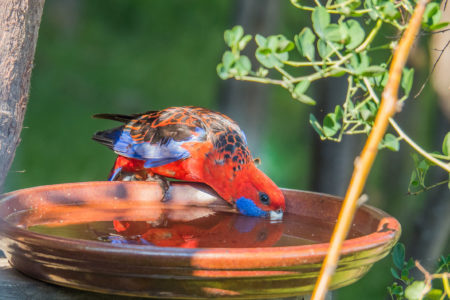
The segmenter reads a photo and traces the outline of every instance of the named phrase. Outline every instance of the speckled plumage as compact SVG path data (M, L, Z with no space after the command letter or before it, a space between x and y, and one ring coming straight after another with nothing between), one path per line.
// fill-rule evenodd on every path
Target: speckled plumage
M116 120L126 123L125 125L96 133L93 139L109 147L119 155L111 174L117 174L117 170L131 172L143 172L183 180L203 182L211 186L222 197L227 201L233 204L242 197L250 200L256 205L248 211L260 210L260 216L265 216L267 211L284 210L284 198L277 186L255 166L247 145L246 137L237 124L227 116L204 108L196 107L171 107L160 111L151 111L141 114L131 115L105 114L95 115L94 117ZM261 203L260 199L264 193L269 199L269 203ZM246 214L246 208L238 208L241 212Z

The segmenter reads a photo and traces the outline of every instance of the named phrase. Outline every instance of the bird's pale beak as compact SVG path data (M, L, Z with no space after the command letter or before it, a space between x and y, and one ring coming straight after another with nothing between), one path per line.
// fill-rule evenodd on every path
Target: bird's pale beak
M280 210L272 211L269 212L269 216L270 220L281 220L283 217L283 212L280 208Z

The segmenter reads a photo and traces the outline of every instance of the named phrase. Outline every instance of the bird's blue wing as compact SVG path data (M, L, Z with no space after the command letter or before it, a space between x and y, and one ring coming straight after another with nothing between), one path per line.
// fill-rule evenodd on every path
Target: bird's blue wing
M204 140L206 134L204 129L197 127L190 129L192 130L192 134L181 139L174 136L159 137L154 141L156 142L140 140L137 141L135 137L131 136L130 131L124 130L115 139L112 149L117 153L123 156L136 159L145 160L144 167L149 168L161 166L169 163L188 158L190 155L189 151L182 147L184 143Z

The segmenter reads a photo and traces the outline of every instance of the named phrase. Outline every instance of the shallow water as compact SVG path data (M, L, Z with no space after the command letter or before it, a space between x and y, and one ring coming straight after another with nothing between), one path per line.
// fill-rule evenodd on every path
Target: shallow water
M243 248L266 247L295 246L328 242L334 225L315 218L289 214L285 214L282 221L272 221L268 219L250 217L228 212L214 212L209 209L192 207L183 209L153 209L149 207L145 209L149 212L147 218L140 213L137 218L134 210L117 210L99 209L98 219L91 217L84 221L77 220L77 215L80 219L88 214L95 216L95 210L79 211L64 219L56 220L54 215L48 218L43 214L38 223L26 227L31 231L48 235L71 238L99 241L115 244L148 245L163 247L202 248ZM349 233L351 238L363 235L354 230Z

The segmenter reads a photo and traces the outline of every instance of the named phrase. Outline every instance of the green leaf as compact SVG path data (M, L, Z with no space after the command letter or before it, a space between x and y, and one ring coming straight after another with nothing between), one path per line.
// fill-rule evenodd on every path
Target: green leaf
M419 186L419 182L417 178L417 174L415 170L411 173L410 181L409 185L413 187L417 187Z
M394 247L392 252L392 256L394 264L397 268L401 270L402 269L404 265L405 255L405 246L401 243L397 243Z
M273 58L273 57L271 54L271 50L267 48L258 48L255 54L255 55L257 59L264 67L268 68L272 68L279 63Z
M364 70L368 68L370 63L370 61L369 57L366 52L361 52L363 53L355 53L350 59L350 68L357 74L362 74Z
M339 121L337 119L335 114L333 113L328 113L325 117L323 121L323 131L325 136L327 137L331 137L335 135L341 129L341 125Z
M259 47L266 47L267 43L267 42L266 38L258 34L256 34L255 39L256 42Z
M352 118L357 118L357 114L358 114L357 110L355 110L355 108L354 104L351 100L346 102L345 102L344 106L345 105L347 106L347 110L350 114Z
M248 34L246 35L239 41L238 46L239 50L241 51L245 48L248 43L252 38L252 36Z
M403 268L401 271L401 280L408 283L409 282L410 282L409 274L409 270L407 268Z
M410 93L413 83L414 74L414 70L413 68L407 69L409 68L404 68L402 74L401 82L401 86L403 89L406 96L408 96Z
M290 51L295 47L293 43L287 39L282 35L268 36L270 37L265 38L257 34L255 37L258 45L260 45L256 51L255 55L258 61L266 68L281 67L283 66L283 61L288 60L288 51Z
M258 48L256 51L255 55L257 59L264 67L268 68L272 68L275 66L281 67L283 65L272 52L272 50L268 48Z
M364 121L368 121L369 119L373 119L373 115L371 111L364 106L362 107L361 107L359 111L361 116Z
M415 267L415 263L413 259L414 258L410 258L407 262L405 268L408 270L410 270L414 268Z
M384 137L380 144L380 148L387 148L390 150L394 151L398 151L400 146L397 137L389 133L387 133Z
M343 111L341 107L342 106L337 105L335 108L334 115L335 113L336 119L337 121L338 119L338 121L342 119L343 119Z
M447 156L449 156L450 154L450 132L448 132L444 138L442 146L442 153Z
M330 23L330 16L328 12L325 7L321 6L317 6L319 7L315 7L314 11L312 13L312 18L313 28L319 37L324 38L325 34L325 29Z
M311 105L315 105L316 103L313 99L303 93L309 88L310 82L311 81L305 80L298 82L294 89L292 93L293 98L296 99L305 104ZM310 123L311 121L311 115L310 117Z
M423 176L425 176L429 168L432 164L432 163L425 159L422 159L417 166L417 168Z
M221 64L218 64L216 70L219 77L224 80L229 78L232 77L229 73L229 69L224 67L223 63L219 63Z
M314 130L318 133L322 141L323 140L327 137L324 136L322 128L320 124L316 118L313 114L310 114L310 116L309 121Z
M295 99L296 99L305 104L310 105L315 105L316 103L316 101L310 97L304 94L300 94L302 95L298 95Z
M396 19L400 14L399 12L393 3L389 1L386 1L379 9L379 10L384 18L392 20Z
M223 55L222 60L223 66L226 68L230 68L233 64L235 62L235 58L234 54L230 51L226 51Z
M373 102L371 101L366 103L359 108L359 112L361 116L361 118L365 121L373 121L377 112L377 105Z
M388 289L391 295L394 295L403 296L403 287L398 285L395 281L391 287L388 287ZM403 299L401 298L395 298L398 299Z
M450 22L443 22L441 23L435 24L430 26L428 29L431 31L437 30L447 27L450 23Z
M397 271L393 268L392 267L390 268L391 274L392 274L394 278L399 279L400 279L400 276L399 276Z
M341 77L347 74L345 70L339 71L335 70L334 72L330 73L330 76L333 77Z
M325 58L329 57L333 51L333 50L327 43L327 42L321 39L320 38L317 42L318 54L319 52L320 57Z
M373 65L364 68L360 68L358 73L364 76L374 76L386 72L386 68L385 68L381 66Z
M450 254L446 257L442 255L440 256L439 263L438 262L439 267L436 273L439 273L443 271L448 272L450 271Z
M354 0L349 3L349 1L347 0L337 0L336 3L338 4L345 3L345 5L341 6L338 7L338 10L343 12L346 15L350 14L352 11L353 10L357 9L361 4L361 1L359 0Z
M376 87L383 88L384 88L387 83L388 79L388 72L386 71L387 72L380 73L377 75L369 79L371 82L373 78L373 81ZM385 65L382 67L386 67Z
M256 76L259 77L266 77L268 74L268 70L262 67L260 67L256 72Z
M364 40L365 36L365 32L364 30L356 20L351 19L346 22L347 29L349 38L349 41L347 45L346 44L347 49L354 49L358 47Z
M275 54L272 51L268 52L266 47L266 49L262 49L262 51L257 50L256 55L256 57L261 63L264 66L268 68L272 68L276 66L278 67L282 67L283 66L283 62L281 61L285 61L289 58L287 53Z
M238 60L236 62L235 67L237 71L238 75L243 76L247 75L250 72L251 68L251 63L248 57L246 56L240 56Z
M234 46L233 45L233 41L234 37L232 31L230 30L226 30L224 33L224 40L226 44L230 47Z
M274 53L283 53L291 51L295 46L294 43L287 39L285 36L281 35L273 35L275 36L270 36L267 38L267 42L266 46L271 49Z
M310 84L310 81L306 80L302 80L304 81L301 81L296 85L294 89L294 93L300 95L305 93L308 88Z
M306 27L305 27L298 35L294 37L294 41L299 53L311 61L315 60L315 50L314 46L315 36L310 28Z
M376 20L382 17L383 17L381 13L381 9L379 6L383 3L379 3L382 1L376 0L368 0L364 1L364 8L369 10L369 16L372 20Z
M337 24L329 24L325 29L324 36L325 40L328 40L333 42L344 43L347 37L346 30L347 29L342 27L344 26L340 26Z
M419 300L421 297L423 292L426 287L425 283L422 281L415 281L409 286L405 289L405 295L408 300Z
M438 300L442 299L441 296L442 298L443 291L438 289L431 289L424 298L424 300Z
M242 26L238 25L236 26L235 26L230 30L226 30L224 34L224 39L228 46L231 47L232 47L237 44L242 37L244 33Z
M433 30L431 28L439 23L441 17L441 13L439 4L435 2L430 2L427 6L423 15L422 20L422 27L429 30Z
M410 185L417 187L420 186L424 188L425 186L425 180L428 170L432 163L425 159L423 159L419 158L417 154L413 153L412 156L414 161L415 167L414 174L416 175L412 175L410 182Z

